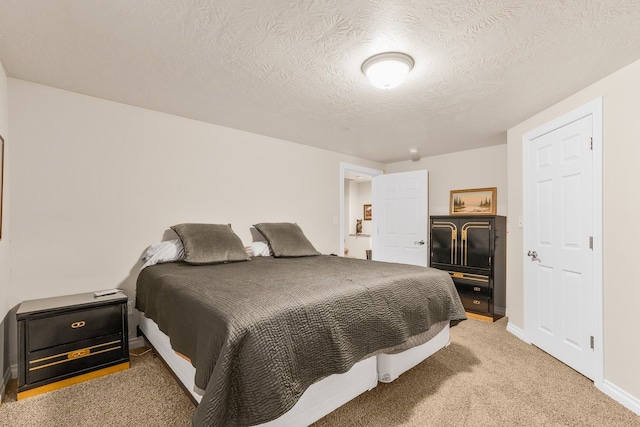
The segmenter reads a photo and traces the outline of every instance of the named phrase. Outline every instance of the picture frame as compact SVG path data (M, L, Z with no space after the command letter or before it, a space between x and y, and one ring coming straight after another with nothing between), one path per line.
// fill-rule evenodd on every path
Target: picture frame
M497 187L489 187L483 188L456 190L450 190L450 215L496 215L497 201Z
M371 220L372 218L372 205L370 204L364 204L363 209L363 219L366 220Z
M2 238L2 218L3 198L4 176L4 164L5 152L4 147L5 143L4 138L0 134L0 241Z

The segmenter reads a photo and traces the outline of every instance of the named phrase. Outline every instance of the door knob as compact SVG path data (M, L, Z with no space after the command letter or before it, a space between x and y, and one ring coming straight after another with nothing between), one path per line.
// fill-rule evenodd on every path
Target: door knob
M424 245L425 243L425 241L423 240L419 240L421 241L414 241L414 245Z
M538 257L538 255L536 251L530 251L532 250L528 251L527 255L530 256L532 261L539 260Z

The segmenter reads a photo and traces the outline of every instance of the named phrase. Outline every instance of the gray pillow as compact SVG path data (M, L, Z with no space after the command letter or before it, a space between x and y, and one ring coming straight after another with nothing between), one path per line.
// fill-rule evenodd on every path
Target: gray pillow
M170 227L177 233L181 240L184 247L185 255L185 261L190 264L198 265L203 264L210 264L240 261L246 261L250 259L245 250L241 240L232 230L230 224L180 224Z
M297 257L319 255L320 254L306 237L299 226L294 223L260 223L253 225L267 240L275 257Z

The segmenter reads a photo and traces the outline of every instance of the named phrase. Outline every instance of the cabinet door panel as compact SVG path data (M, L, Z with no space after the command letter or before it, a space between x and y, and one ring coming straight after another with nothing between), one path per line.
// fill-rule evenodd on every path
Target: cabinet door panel
M491 221L468 221L461 225L461 245L462 265L470 267L486 269L490 268L490 258L493 250L493 246L491 238Z
M457 227L455 223L446 221L433 221L431 232L431 251L432 253L431 262L441 264L455 264L458 262Z

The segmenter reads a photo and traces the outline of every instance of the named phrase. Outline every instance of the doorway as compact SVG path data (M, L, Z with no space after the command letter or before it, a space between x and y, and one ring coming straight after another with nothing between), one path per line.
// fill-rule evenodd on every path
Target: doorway
M383 171L345 163L340 163L340 214L339 218L340 228L340 241L339 256L347 256L365 259L368 255L367 250L371 250L372 240L372 220L365 220L364 213L364 204L371 204L371 182L374 176L382 175ZM356 225L357 220L361 221L361 228L359 234Z

